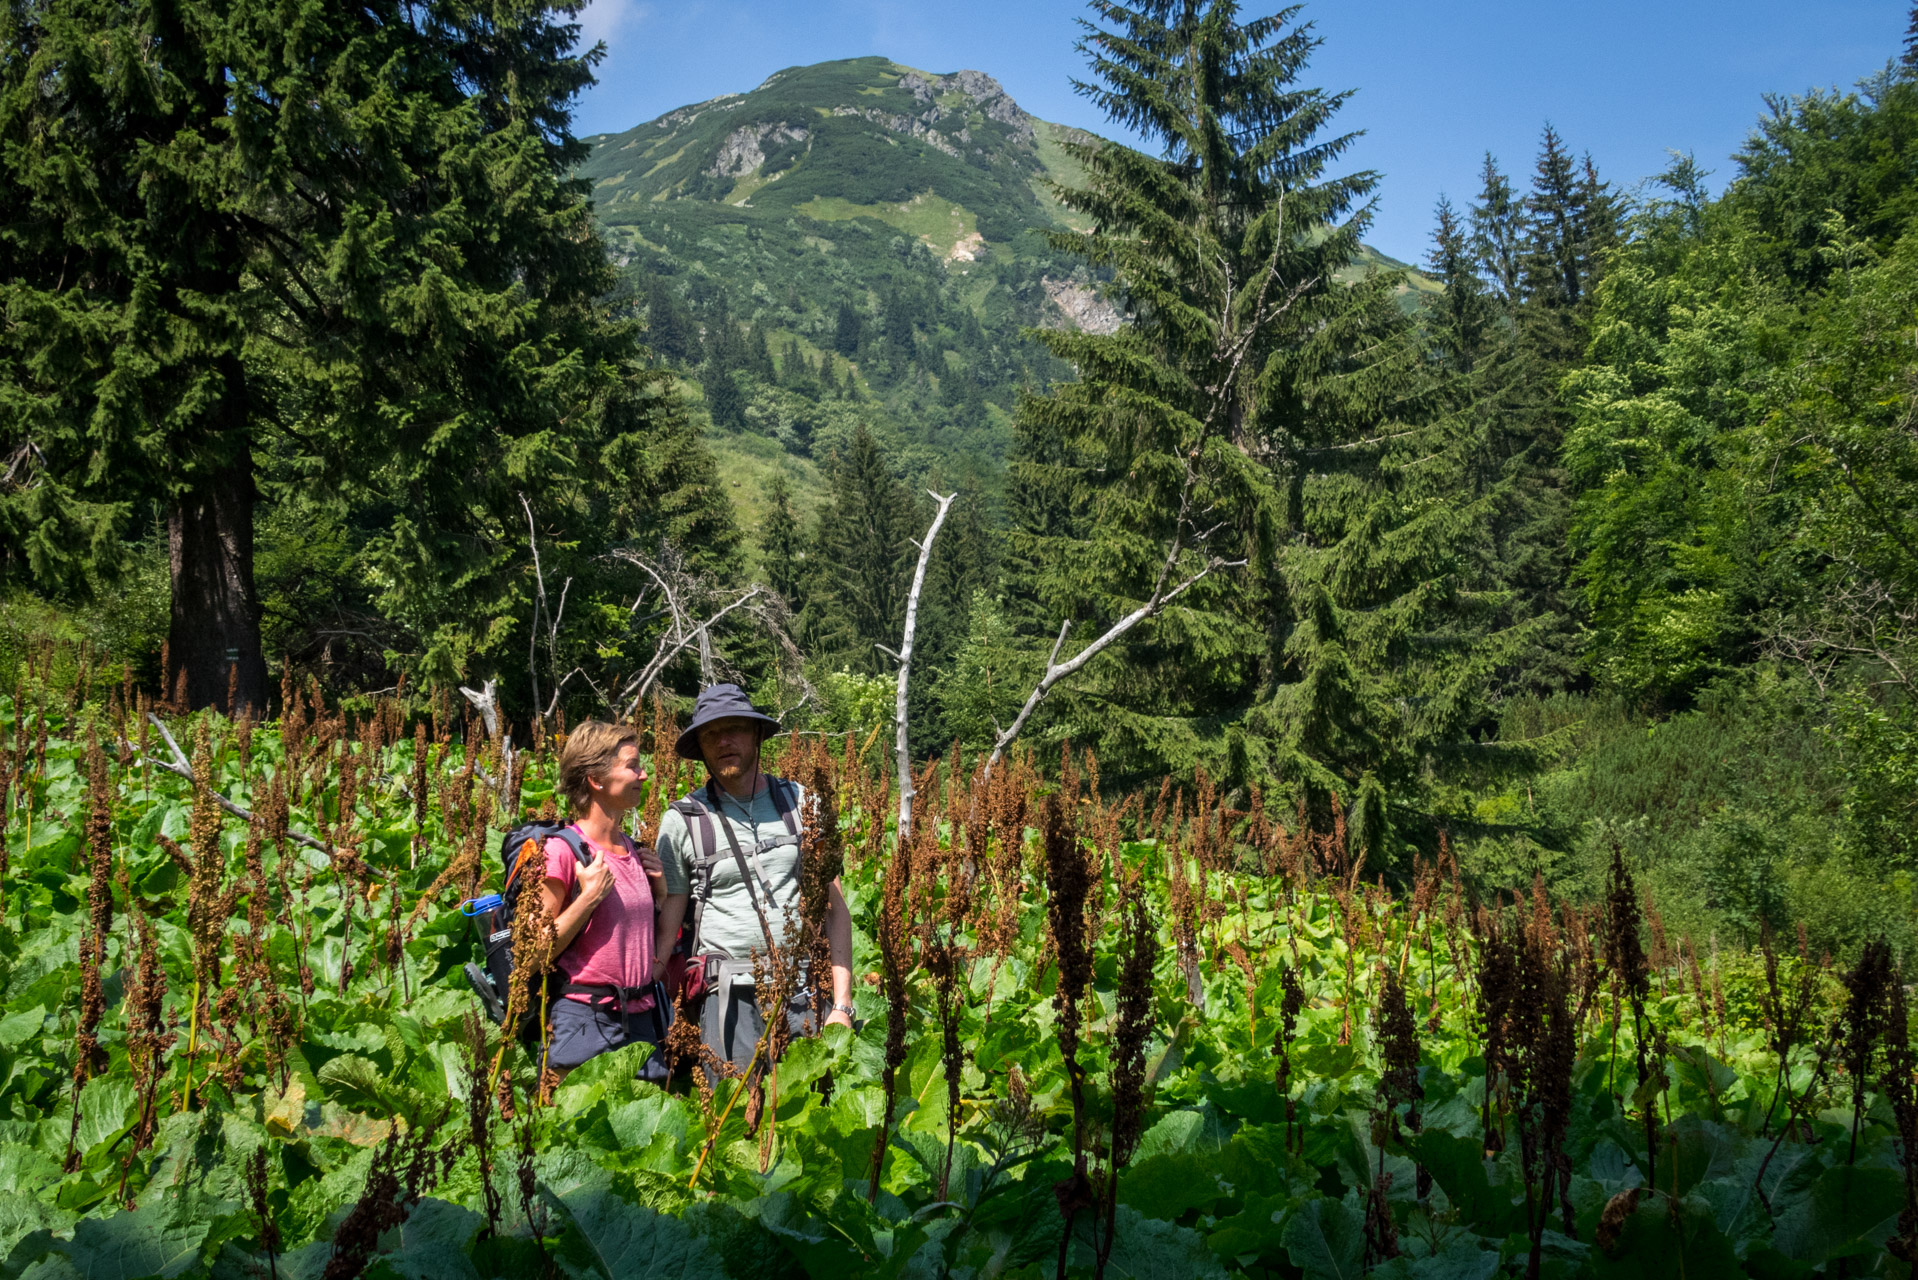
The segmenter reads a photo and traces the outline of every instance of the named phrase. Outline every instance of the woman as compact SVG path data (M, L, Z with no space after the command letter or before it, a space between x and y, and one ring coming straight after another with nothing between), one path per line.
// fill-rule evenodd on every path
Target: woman
M555 923L557 963L567 982L550 1012L546 1065L561 1075L594 1056L639 1041L655 1041L658 1022L650 989L656 970L656 909L665 892L662 862L651 848L637 847L620 829L626 814L641 802L645 774L634 729L593 721L578 726L567 738L560 760L560 785L591 861L582 865L564 839L551 838L544 845L543 907Z

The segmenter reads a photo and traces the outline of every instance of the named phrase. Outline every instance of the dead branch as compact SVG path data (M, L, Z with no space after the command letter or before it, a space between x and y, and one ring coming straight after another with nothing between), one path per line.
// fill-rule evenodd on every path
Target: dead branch
M625 707L624 716L630 717L668 665L690 646L699 645L703 681L710 676L713 662L709 631L723 618L762 596L765 588L755 585L699 621L694 618L694 606L687 597L703 585L672 562L661 564L630 550L616 549L610 554L643 570L659 588L670 624L645 667L619 690L618 699Z
M1063 663L1057 659L1072 624L1063 623L1054 645L1045 671L1011 724L999 734L982 773L982 781L987 778L1040 704L1060 681L1076 673L1095 657L1140 623L1156 615L1215 570L1243 566L1244 560L1229 561L1213 557L1200 569L1169 590L1158 587L1147 601L1117 621L1095 640Z
M187 758L167 728L153 713L149 712L148 719L159 732L173 757L170 761L149 753L143 757L159 768L191 782L199 783ZM208 786L208 794L224 811L245 822L255 822L255 814ZM348 852L304 834L288 830L288 838L324 854L330 858ZM123 750L136 756L140 754L131 742L121 739L120 744Z
M901 646L895 657L898 663L896 691L896 761L899 795L895 835L896 847L902 850L910 834L914 798L913 777L908 744L908 692L918 608L933 544L958 493L943 495L928 491L938 505L936 513L923 540L917 544L919 555L907 602Z

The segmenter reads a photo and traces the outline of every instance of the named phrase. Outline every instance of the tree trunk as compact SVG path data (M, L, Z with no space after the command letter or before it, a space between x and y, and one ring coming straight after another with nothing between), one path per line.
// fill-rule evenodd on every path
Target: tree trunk
M168 646L173 668L165 674L167 698L184 689L184 704L191 710L212 707L231 714L246 706L262 712L266 705L267 678L260 633L260 609L254 582L253 516L257 495L252 472L250 449L242 448L225 468L202 475L198 486L176 500L167 513L172 598Z

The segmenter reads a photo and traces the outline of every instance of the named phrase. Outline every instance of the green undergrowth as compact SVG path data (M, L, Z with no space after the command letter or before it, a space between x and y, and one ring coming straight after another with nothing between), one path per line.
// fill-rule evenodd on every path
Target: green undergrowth
M1054 1276L1124 1276L1485 1277L1526 1273L1565 1276L1879 1275L1907 1203L1894 1114L1868 1051L1856 1078L1823 1046L1846 992L1814 958L1779 960L1781 989L1798 992L1797 1042L1781 1074L1763 959L1744 953L1689 959L1656 949L1640 1023L1623 1001L1589 911L1534 912L1527 943L1488 913L1476 932L1458 882L1428 871L1411 898L1367 891L1335 842L1202 805L1150 819L1020 764L967 845L965 790L926 790L919 884L892 1122L886 1125L886 1002L876 937L889 848L882 781L835 754L861 1027L793 1044L752 1127L727 1081L712 1096L635 1081L646 1046L595 1058L541 1100L519 1049L499 1055L510 1120L484 1099L499 1040L472 1043L474 1002L458 970L476 949L454 885L427 893L462 848L497 875L487 782L507 776L494 745L473 751L429 726L417 740L390 704L350 727L328 717L248 729L214 717L168 721L208 789L155 766L170 755L158 732L103 713L92 770L53 693L50 717L21 727L0 701L8 789L0 993L0 1276L14 1277L339 1276ZM1544 949L1572 1054L1563 1065L1564 1184L1541 1205L1525 1167L1531 1096L1507 1057L1487 1090L1488 1027L1487 956L1500 940ZM1117 1180L1116 1202L1062 1217L1079 1144L1098 1189L1127 1069L1114 1044L1124 1025L1124 882L1145 902L1155 963L1142 1000L1149 1031L1130 1083L1143 1091L1142 1134ZM1066 849L1086 860L1092 964L1076 1061L1083 1092L1077 1139L1045 879ZM1419 1098L1390 1083L1377 1021L1391 973L1410 999ZM962 949L951 991L960 1105L949 1109L945 1037L925 947L942 936ZM212 793L266 814L286 794L289 830L355 849L359 868L214 808ZM550 741L506 805L535 812L552 798ZM956 877L976 874L962 929L941 935ZM1048 804L1072 815L1049 856L1038 817ZM100 1053L75 1071L90 1006ZM86 954L104 939L92 1006Z

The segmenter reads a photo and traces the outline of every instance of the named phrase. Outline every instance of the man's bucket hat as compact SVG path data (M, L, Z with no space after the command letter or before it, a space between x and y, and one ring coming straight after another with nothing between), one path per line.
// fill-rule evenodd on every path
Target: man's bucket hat
M675 745L675 753L684 760L702 760L696 734L702 727L715 721L732 718L741 718L756 722L760 730L759 737L761 741L781 730L778 720L760 713L736 684L722 683L706 687L698 694L692 720L680 734Z

